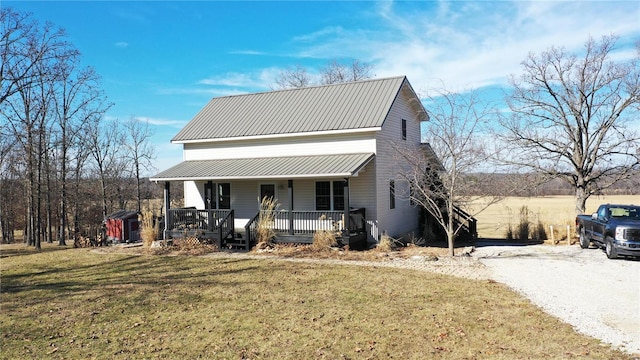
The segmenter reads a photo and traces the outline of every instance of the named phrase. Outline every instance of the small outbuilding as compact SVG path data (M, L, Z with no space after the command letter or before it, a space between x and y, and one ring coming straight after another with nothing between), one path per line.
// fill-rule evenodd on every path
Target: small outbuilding
M138 213L137 211L124 210L120 210L109 215L107 218L105 223L107 240L113 242L135 242L140 240Z

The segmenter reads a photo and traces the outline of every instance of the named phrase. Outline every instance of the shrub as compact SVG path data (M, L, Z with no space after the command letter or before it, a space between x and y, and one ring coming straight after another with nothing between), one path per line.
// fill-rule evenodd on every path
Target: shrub
M529 211L527 206L522 206L520 209L520 218L517 230L518 240L525 241L529 239L530 231Z
M514 232L511 224L509 222L505 237L507 241L511 241L514 240Z
M153 212L149 210L144 210L140 215L140 222L141 226L140 235L142 239L144 247L150 247L153 241L157 240L159 233L159 226L156 221L154 225L154 217Z
M256 237L257 243L271 243L276 234L274 227L275 222L276 212L279 207L277 200L272 197L264 197L260 202L259 210L260 214L256 227Z
M329 249L338 245L337 238L338 234L336 231L328 230L319 230L314 233L313 240L312 249L316 251L324 251Z
M547 240L548 238L545 228L545 225L540 221L539 220L534 231L533 232L533 237L535 240L542 241Z
M383 234L377 246L377 249L381 251L386 252L392 251L398 247L402 245L400 241L391 237L386 234Z

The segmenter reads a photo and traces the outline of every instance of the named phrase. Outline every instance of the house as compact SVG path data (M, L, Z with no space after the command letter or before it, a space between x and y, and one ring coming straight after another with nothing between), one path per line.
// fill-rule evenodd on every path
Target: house
M221 246L242 243L247 249L253 240L260 198L274 197L280 205L274 225L280 241L309 242L314 232L321 229L336 228L342 231L345 243L361 248L378 241L383 233L397 237L418 231L419 209L405 196L399 196L401 190L409 193L396 175L401 167L394 147L400 144L419 146L421 142L421 122L428 120L427 112L405 76L320 86L214 98L172 139L172 143L182 144L184 161L152 177L152 181L165 182L165 236L196 235L216 239ZM174 182L183 182L185 209L168 209L170 184Z

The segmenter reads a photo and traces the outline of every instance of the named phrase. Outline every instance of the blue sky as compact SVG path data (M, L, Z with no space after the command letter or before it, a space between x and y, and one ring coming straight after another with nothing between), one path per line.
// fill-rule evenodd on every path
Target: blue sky
M479 88L491 96L506 85L508 75L521 73L520 64L530 52L540 52L552 46L562 46L578 52L589 36L599 37L616 33L620 38L615 56L621 60L634 55L633 42L640 39L640 1L474 1L398 1L394 2L356 1L258 1L207 1L185 2L155 1L119 1L105 2L83 1L15 1L1 0L0 5L31 12L39 21L50 21L67 31L69 41L81 51L84 64L93 66L102 77L102 86L113 105L106 116L123 120L135 117L148 120L156 132L152 140L157 151L156 170L163 170L182 160L181 145L170 145L171 138L213 97L270 90L279 72L288 66L301 65L311 70L318 69L328 61L358 59L373 65L375 78L406 75L419 94L444 84L448 89Z

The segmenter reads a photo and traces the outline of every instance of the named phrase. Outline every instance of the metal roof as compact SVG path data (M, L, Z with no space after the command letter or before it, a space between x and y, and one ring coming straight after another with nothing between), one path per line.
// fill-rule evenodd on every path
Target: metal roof
M411 91L412 96L416 99L415 93L404 76L380 79L259 93L213 98L171 141L178 143L218 139L328 131L375 128L381 127L397 95L403 88ZM418 99L418 111L427 115Z
M282 157L211 160L202 160L184 161L150 178L151 181L217 180L260 179L271 179L284 178L289 179L300 178L336 177L354 176L375 157L373 153L362 153L360 154L350 154L328 155Z

